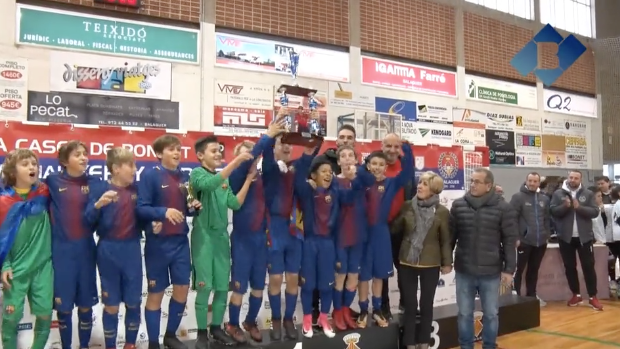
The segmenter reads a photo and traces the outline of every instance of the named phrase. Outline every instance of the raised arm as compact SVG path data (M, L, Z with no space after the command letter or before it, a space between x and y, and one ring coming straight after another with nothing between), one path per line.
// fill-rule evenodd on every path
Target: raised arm
M307 181L310 170L311 165L314 155L310 155L305 152L300 158L295 161L294 170L294 187L295 191L298 196L304 197L308 196L313 189Z
M232 172L229 179L229 183L233 193L236 194L240 191L244 184L248 174L255 161L244 161L234 170ZM263 135L252 149L250 153L253 159L257 159L264 151L270 139L267 135Z
M403 155L400 159L401 165L401 170L395 178L397 187L401 188L414 178L414 165L413 152L411 146L408 142L403 142L402 147L403 151Z
M145 222L162 221L166 220L166 215L167 207L161 207L153 206L156 193L154 192L159 189L155 182L156 171L152 171L143 176L137 185L138 193L137 207L136 212L139 218Z

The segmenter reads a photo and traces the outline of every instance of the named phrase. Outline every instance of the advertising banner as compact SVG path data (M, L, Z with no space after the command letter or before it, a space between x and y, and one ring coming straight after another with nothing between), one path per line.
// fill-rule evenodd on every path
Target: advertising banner
M588 131L588 121L580 121L571 119L553 118L548 118L543 119L542 126L542 133L546 134L563 135L585 136Z
M456 72L442 70L416 65L382 59L362 56L362 83L375 86L390 88L451 97L457 97L457 91L456 84L457 76Z
M21 58L0 58L0 118L17 120L21 121L26 119L27 111L28 83L28 60Z
M485 78L471 75L466 75L465 79L467 94L467 99L483 102L487 102L522 108L534 109L538 109L537 94L536 86L531 86L499 80Z
M588 169L587 148L587 142L586 137L580 136L565 136L566 152L566 158L568 166L572 168Z
M515 115L510 114L492 113L486 113L486 129L497 130L514 131L516 126L515 119Z
M426 122L440 123L453 124L452 107L446 107L433 105L423 104L417 103L417 121Z
M257 137L266 132L267 127L273 121L273 110L261 109L239 108L214 106L214 133L218 135L252 137Z
M548 134L542 134L542 145L543 165L546 167L561 168L566 166L566 145L565 136Z
M42 46L54 49L61 49L127 56L182 63L199 64L200 46L200 30L106 17L89 14L28 5L17 4L17 21L16 44Z
M476 111L469 109L453 108L453 143L459 145L463 145L486 146L485 135L485 122L486 114L481 112Z
M432 171L438 174L444 179L444 190L464 190L464 168L462 147L455 146L451 147L427 146L425 152L419 154L414 151L415 162L414 160L416 182L420 175L427 171Z
M273 110L273 105L274 89L273 85L224 80L215 80L214 85L214 105L222 107L247 108L256 109L262 109Z
M491 166L496 165L515 165L516 160L515 137L514 132L493 130L486 130L486 141L489 151L490 162Z
M375 97L375 111L380 113L387 114L396 114L401 115L403 121L417 121L417 107L416 102L412 101L380 97Z
M403 121L401 125L401 137L415 145L430 144L445 146L451 146L453 141L453 128L451 124L440 123Z
M515 130L518 131L540 133L541 131L541 118L534 116L516 115Z
M592 118L597 118L597 99L592 97L588 97L570 93L555 90L543 89L544 102L544 110L547 112L559 113L571 115L582 116Z
M48 92L28 91L28 121L58 123L98 125L171 129L180 129L180 118L179 103L175 102L152 99L140 98L112 97L84 94L57 92Z
M329 82L329 105L331 106L355 109L364 110L368 110L375 111L375 93L374 88L363 86L356 86L349 84L334 82Z
M57 51L50 51L50 91L131 97L149 98L167 100L171 100L172 70L172 65L169 63L122 58Z
M542 167L542 137L541 135L521 133L515 133L516 159L516 166L533 167Z
M290 54L293 52L299 55L298 76L303 77L344 82L349 82L349 57L348 53L295 44L256 38L252 37L220 33L216 33L216 65L229 68L266 72L290 75Z

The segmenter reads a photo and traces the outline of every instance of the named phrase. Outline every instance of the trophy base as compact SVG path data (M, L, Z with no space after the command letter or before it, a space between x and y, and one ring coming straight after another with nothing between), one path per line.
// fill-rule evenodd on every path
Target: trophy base
M323 137L319 135L303 132L288 132L283 134L281 139L281 143L294 145L298 145L306 147L319 145L323 141Z
M278 89L278 91L283 88L285 89L285 93L289 95L302 96L306 97L311 93L312 93L316 94L318 90L309 88L301 87L296 85L292 85L282 84Z

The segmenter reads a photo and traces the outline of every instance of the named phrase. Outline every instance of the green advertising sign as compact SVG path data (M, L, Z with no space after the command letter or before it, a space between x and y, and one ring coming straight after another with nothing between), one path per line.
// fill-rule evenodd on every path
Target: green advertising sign
M483 100L498 102L509 104L518 105L518 97L517 93L489 88L478 86L477 89L477 98Z
M35 45L56 48L122 55L166 61L198 64L200 55L199 30L117 19L109 17L86 15L78 13L33 6L18 4L17 9L18 22L17 27L17 44Z

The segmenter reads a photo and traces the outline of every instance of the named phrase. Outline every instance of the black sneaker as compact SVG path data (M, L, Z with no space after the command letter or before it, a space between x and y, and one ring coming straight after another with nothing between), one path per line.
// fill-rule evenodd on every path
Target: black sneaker
M195 349L209 349L210 345L209 338L208 330L204 329L206 330L198 330L197 336L197 340L195 344Z
M182 341L177 338L176 334L172 333L167 333L164 335L163 344L165 349L188 349L187 345L185 345Z
M222 344L227 346L231 346L237 343L234 339L227 335L225 331L220 327L222 326L215 326L211 328L210 333L211 338L215 341Z
M150 342L149 340L148 349L161 349L161 346L160 346L159 342ZM198 349L202 349L197 347L196 347Z
M320 315L320 311L319 310L315 308L312 312L312 325L314 326L318 326L318 319Z
M297 340L298 336L298 332L296 328L292 319L285 319L283 322L285 333L286 338L290 340Z
M280 341L282 338L282 321L279 319L272 319L272 327L270 335L271 335L271 339L274 341Z

